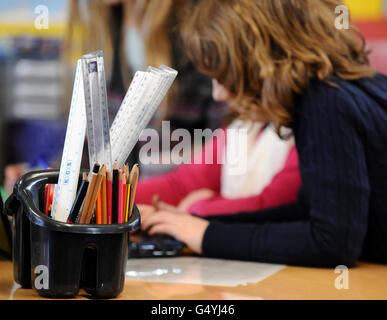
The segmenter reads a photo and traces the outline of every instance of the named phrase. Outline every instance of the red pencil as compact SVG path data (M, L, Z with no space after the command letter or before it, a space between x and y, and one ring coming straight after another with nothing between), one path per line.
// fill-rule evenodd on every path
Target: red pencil
M54 187L50 187L52 186L50 184L48 189L49 191L48 209L48 215L50 215L52 210L52 206L54 194Z
M107 223L110 224L112 223L112 176L110 171L111 170L107 171L107 183L106 188L107 186Z
M44 213L47 217L48 216L48 212L50 203L50 192L51 186L50 184L46 184L45 186L44 199Z
M101 189L102 193L102 222L103 224L107 224L107 177L106 173L103 177Z

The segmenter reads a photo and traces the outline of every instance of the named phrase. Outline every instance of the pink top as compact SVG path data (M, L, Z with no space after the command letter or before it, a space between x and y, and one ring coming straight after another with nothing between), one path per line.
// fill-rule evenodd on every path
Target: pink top
M225 148L219 143L207 143L201 155L202 159L201 164L187 164L181 165L168 173L140 180L137 188L136 199L136 204L150 204L154 194L160 195L161 200L172 205L178 205L183 198L193 191L201 189L209 189L215 192L215 196L209 199L200 200L194 203L189 207L188 212L202 216L222 214L230 214L247 211L253 211L295 202L297 198L297 194L301 184L301 180L299 172L297 152L295 146L291 147L283 168L274 176L271 182L260 194L246 198L232 199L223 198L220 193L221 187L221 164L218 164L216 157L218 153L216 148ZM204 160L206 149L212 147L214 158L213 164L205 164Z

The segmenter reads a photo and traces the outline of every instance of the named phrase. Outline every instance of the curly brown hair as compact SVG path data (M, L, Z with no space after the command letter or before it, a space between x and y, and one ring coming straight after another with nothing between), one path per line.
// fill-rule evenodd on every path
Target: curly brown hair
M279 131L280 127L291 125L292 113L294 95L304 92L312 78L326 80L333 74L347 80L352 80L373 75L374 71L370 66L364 40L353 24L348 30L338 30L335 26L335 8L343 2L335 0L204 0L196 3L187 13L181 32L186 51L192 61L200 71L217 80L227 88L233 98L232 108L246 118L274 123Z

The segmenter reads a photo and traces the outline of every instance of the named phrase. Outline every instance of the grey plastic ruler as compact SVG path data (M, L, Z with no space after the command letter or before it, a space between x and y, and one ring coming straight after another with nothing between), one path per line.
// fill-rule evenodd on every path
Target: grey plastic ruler
M106 89L106 85L103 54L102 51L87 54L81 57L84 87L85 101L87 120L87 137L88 145L90 170L97 161L101 164L105 164L110 171L112 168L112 162L110 138L109 120Z

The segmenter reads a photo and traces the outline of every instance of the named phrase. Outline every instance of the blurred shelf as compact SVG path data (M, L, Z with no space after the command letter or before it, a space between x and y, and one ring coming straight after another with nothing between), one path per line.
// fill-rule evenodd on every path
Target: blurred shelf
M0 23L0 37L4 37L4 36L8 37L27 36L25 35L33 36L41 38L60 38L64 36L66 27L64 24L50 24L48 29L36 29L33 23Z
M376 20L380 19L384 17L385 13L384 8L385 10L386 0L345 0L344 3L348 6L350 10L350 14L352 19L358 21L363 21Z

